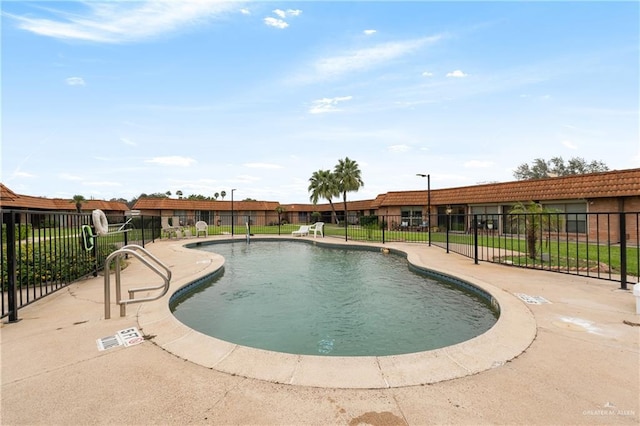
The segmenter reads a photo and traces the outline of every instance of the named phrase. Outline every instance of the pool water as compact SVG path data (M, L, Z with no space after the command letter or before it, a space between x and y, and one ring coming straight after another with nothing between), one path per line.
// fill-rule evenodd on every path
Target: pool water
M224 271L193 291L174 300L171 307L175 316L188 326L205 334L236 344L273 351L306 355L345 356L378 356L418 352L456 344L482 334L496 322L497 316L485 299L462 289L410 270L407 260L402 256L361 249L329 248L295 241L253 241L249 243L218 243L203 246L199 248L217 253L225 257Z

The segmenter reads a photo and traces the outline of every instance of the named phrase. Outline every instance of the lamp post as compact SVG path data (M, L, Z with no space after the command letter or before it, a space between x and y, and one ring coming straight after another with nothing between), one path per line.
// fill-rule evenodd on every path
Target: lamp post
M233 239L234 233L234 191L237 189L231 189L231 233Z
M431 205L430 182L430 174L417 174L418 177L426 177L427 179L427 216L428 238L428 245L431 246L431 234L430 213Z

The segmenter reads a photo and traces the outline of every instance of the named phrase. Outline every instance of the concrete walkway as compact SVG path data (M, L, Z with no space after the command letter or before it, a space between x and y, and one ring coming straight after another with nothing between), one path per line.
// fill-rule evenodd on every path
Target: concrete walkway
M473 353L449 348L446 359L457 362L460 373L450 377L451 367L420 370L433 364L433 359L413 359L418 369L404 370L407 383L390 383L358 389L371 372L349 364L338 370L355 387L322 383L323 377L334 375L324 365L305 367L313 381L295 385L298 375L282 374L283 365L252 355L234 362L243 374L228 370L222 361L245 348L222 348L215 339L203 340L166 316L168 295L159 301L128 306L126 316L121 318L116 305L111 305L111 319L104 320L104 278L98 277L81 281L19 311L20 321L0 327L0 361L2 369L1 424L262 424L266 425L331 424L412 425L441 424L640 424L640 321L631 292L618 290L619 283L483 263L476 265L469 259L420 244L385 244L408 253L411 263L452 274L489 289L499 296L504 318L516 318L502 323L492 346ZM163 241L148 245L147 249L170 266L173 274L171 293L180 287L218 269L224 260L210 253L186 249L182 245L195 240ZM141 344L98 351L96 340L133 326L138 327L147 339ZM123 287L139 287L159 283L158 278L134 259L123 273ZM512 296L517 293L543 297L552 303L531 305ZM227 350L211 361L211 354ZM502 358L504 362L485 362Z

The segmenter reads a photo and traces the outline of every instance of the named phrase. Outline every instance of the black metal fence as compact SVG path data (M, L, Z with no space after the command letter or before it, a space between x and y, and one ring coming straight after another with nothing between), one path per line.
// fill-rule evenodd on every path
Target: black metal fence
M537 269L621 282L621 288L626 288L628 282L638 282L640 257L640 213L568 213L562 212L546 213L513 213L478 215L466 214L435 214L430 218L417 216L361 215L349 212L347 222L342 214L338 213L337 224L326 222L324 228L325 236L355 241L423 243L440 247L446 250L471 258L476 263L482 261L520 267ZM227 222L235 226L209 226L209 235L232 234L289 234L312 222L301 224L279 224L244 215Z
M16 321L18 309L60 289L81 278L98 274L104 267L104 263L109 254L127 244L137 244L142 245L160 236L160 225L159 218L114 216L107 216L109 231L108 235L97 236L92 224L92 214L52 211L8 210L2 209L2 242L0 249L1 298L0 302L1 318L9 317L9 321Z
M429 226L429 221L418 218L412 221L405 217L381 216L374 219L367 217L366 221L338 231L341 236L352 240L389 242L393 241L427 243L470 258L476 263L483 261L590 277L621 282L621 288L627 288L627 283L638 283L640 258L640 212L616 213L555 213L510 213L498 215L480 215L460 214L431 216L433 226Z
M364 216L349 212L347 221L339 214L337 224L325 222L323 236L354 241L423 243L468 257L476 263L483 261L518 267L538 269L620 282L622 288L638 281L640 258L640 213L526 213L495 215L468 215L464 214L434 215L430 218L398 216ZM140 216L109 216L109 235L95 237L90 214L15 210L0 210L2 214L2 244L0 248L2 285L1 315L15 321L18 309L79 279L100 272L109 254L126 244L144 244L159 238L185 239L216 235L289 235L310 223L289 224L257 216L236 214L214 224L207 224L205 233L196 228L193 220L179 217L171 232L164 228L160 217Z

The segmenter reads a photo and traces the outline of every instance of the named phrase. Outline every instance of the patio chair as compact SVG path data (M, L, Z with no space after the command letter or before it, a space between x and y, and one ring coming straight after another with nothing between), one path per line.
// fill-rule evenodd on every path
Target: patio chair
M162 218L161 216L161 232L163 237L166 236L167 238L171 238L176 232L176 228L175 228L169 224L169 219L171 218L167 217L163 216Z
M196 231L196 237L200 237L199 236L200 233L204 233L204 237L208 236L208 224L204 221L197 221L195 225Z
M316 223L309 227L309 232L313 231L314 235L314 238L316 238L317 234L320 233L321 237L325 237L324 236L323 230L324 222L316 222Z
M302 225L304 226L300 226L300 227L297 231L293 231L292 234L292 235L297 237L300 236L308 236L309 234L309 229L310 227L306 225Z
M180 223L179 216L173 216L172 218L172 222L171 222L173 227L176 228L180 229L181 227Z

